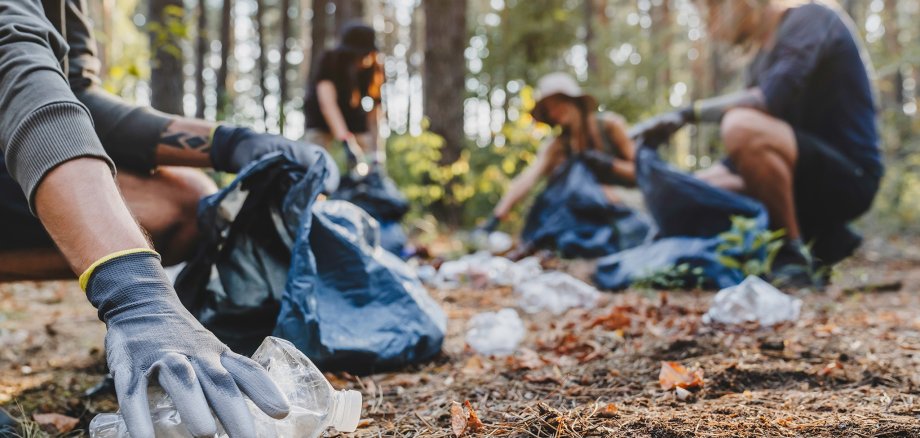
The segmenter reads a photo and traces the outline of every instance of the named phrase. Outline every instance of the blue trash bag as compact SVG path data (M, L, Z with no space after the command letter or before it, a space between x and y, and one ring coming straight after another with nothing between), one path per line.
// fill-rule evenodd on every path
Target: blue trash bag
M599 260L594 280L601 289L621 290L650 275L683 265L700 274L698 278L687 278L687 284L691 287L698 285L707 289L720 289L738 284L745 278L740 270L724 266L718 259L717 248L723 240L718 236L732 228L731 217L738 216L755 219L755 228L750 236L768 228L767 212L761 203L748 197L714 187L665 163L654 149L643 146L637 152L637 180L649 211L657 226L656 240ZM731 257L751 256L743 252L753 244L749 241L722 254Z
M363 177L352 173L342 178L338 190L330 196L330 199L347 201L362 208L381 224L381 246L392 253L397 255L401 254L408 240L399 223L410 209L408 201L398 189L394 181L390 178L377 166L372 166L369 173Z
M348 215L333 216L326 203L315 204L327 174L322 165L306 170L279 153L268 155L242 170L228 187L202 201L199 213L199 224L203 234L203 245L177 278L176 289L184 305L210 330L239 354L250 355L265 337L273 334L293 341L305 354L327 370L370 371L393 368L429 359L441 349L446 318L404 262L379 248L380 234L377 222L355 206L339 201L338 211L349 211ZM356 352L353 339L378 341ZM385 318L380 315L399 315L399 319ZM312 343L302 343L303 338L318 340Z
M380 234L375 221L360 208L343 201L319 202L313 209L312 223L305 223L306 230L299 234L275 335L289 340L308 355L317 365L325 369L341 369L361 373L377 372L428 359L440 352L446 328L446 316L431 298L413 272L400 258L379 248Z
M649 221L630 208L610 202L593 173L577 156L566 161L551 177L546 188L536 199L527 216L522 236L524 243L536 248L557 250L564 258L596 258L612 254L645 243L650 233Z

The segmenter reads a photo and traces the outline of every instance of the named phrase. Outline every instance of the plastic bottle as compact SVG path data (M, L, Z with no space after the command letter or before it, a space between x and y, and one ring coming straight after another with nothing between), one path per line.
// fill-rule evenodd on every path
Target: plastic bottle
M313 363L289 342L278 338L268 336L251 358L267 369L268 373L286 395L291 405L291 412L285 419L277 420L270 418L246 400L255 420L258 438L293 437L315 438L321 436L330 426L340 432L355 432L361 415L362 395L356 391L336 391ZM169 397L160 392L151 392L151 412L157 438L191 438L192 436L181 423L181 419ZM90 438L130 438L121 415L116 413L98 414L90 424ZM226 434L220 429L217 438L225 438Z

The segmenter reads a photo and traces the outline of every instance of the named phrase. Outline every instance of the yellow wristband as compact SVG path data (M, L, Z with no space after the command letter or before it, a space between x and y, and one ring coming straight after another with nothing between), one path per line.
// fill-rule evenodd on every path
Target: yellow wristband
M216 133L217 129L219 129L221 125L219 124L215 124L215 125L210 131L208 139L209 144L213 145L213 140Z
M692 109L694 121L698 121L701 119L702 107L702 102L700 101L695 101L692 106Z
M79 276L79 284L82 290L85 292L89 281L94 271L102 264L116 258L128 255L142 253L151 253L160 256L157 252L148 248L133 248L135 249L130 249L118 251L105 256L97 260Z

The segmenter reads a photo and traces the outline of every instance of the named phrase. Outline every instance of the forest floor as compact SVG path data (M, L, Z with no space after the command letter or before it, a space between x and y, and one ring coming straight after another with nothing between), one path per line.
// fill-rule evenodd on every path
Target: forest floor
M920 243L877 240L866 245L860 254L837 269L835 285L822 293L797 293L805 301L800 321L773 328L706 326L700 321L711 301L712 293L639 291L605 295L596 309L570 311L563 315L521 313L529 332L515 355L509 358L478 357L464 343L467 319L479 312L515 306L515 297L510 289L431 291L451 318L444 353L432 363L401 372L360 377L339 374L329 376L335 386L358 389L365 395L364 419L354 436L454 436L469 416L452 402L468 402L483 424L480 428L470 422L464 436L643 436L666 437L701 436L920 436ZM113 396L90 400L80 395L104 375L104 359L101 351L104 328L73 282L0 284L0 403L20 418L32 418L35 413L59 413L80 419L78 426L66 436L82 436L93 414L117 409ZM703 386L683 401L661 387L658 380L663 361L673 361L704 373ZM582 262L564 265L577 276L589 271ZM47 436L33 430L26 436Z

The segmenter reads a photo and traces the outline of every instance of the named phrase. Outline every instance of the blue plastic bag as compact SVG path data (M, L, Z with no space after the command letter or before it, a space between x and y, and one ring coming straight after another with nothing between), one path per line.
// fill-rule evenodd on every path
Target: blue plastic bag
M637 180L646 202L647 207L658 228L656 241L599 260L594 279L596 284L603 289L621 290L650 275L683 265L700 273L701 287L709 289L719 289L739 284L745 277L741 271L724 266L718 259L716 249L722 241L718 235L731 229L733 216L755 218L756 230L767 230L768 216L762 204L748 197L717 188L674 168L662 161L654 149L642 146L637 153ZM688 279L688 283L694 285L696 279ZM724 255L735 255L730 252Z
M397 255L401 254L408 240L401 227L400 222L408 211L410 207L407 200L398 189L393 181L375 165L366 176L361 176L350 174L341 179L338 190L330 196L330 199L347 201L356 205L363 209L380 223L381 233L381 246L392 253Z
M556 249L564 258L597 258L639 245L646 241L650 230L647 220L627 207L610 202L591 170L576 156L563 164L551 178L546 188L536 199L528 214L522 236L523 242L536 248Z
M428 359L440 351L447 319L404 261L381 249L379 224L358 207L342 201L316 203L326 175L321 165L306 170L280 154L269 155L244 169L228 187L202 201L198 218L205 238L198 255L190 261L177 280L176 288L184 304L203 324L237 352L249 355L268 334L289 339L323 369L367 372L398 367Z

